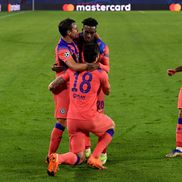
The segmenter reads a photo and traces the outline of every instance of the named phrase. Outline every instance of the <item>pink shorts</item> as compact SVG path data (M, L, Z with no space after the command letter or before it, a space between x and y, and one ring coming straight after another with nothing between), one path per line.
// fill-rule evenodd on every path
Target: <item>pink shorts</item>
M64 86L63 84L63 88L65 88L58 94L54 95L54 99L55 109L54 116L57 120L57 118L61 118L65 119L67 118L67 114L69 106L69 82L67 82L67 84L66 82ZM65 73L63 72L64 73L60 73L56 74L56 78L62 75L63 74Z
M182 107L182 87L181 87L179 92L178 99L178 108L181 109Z
M87 141L86 139L89 133L90 132L91 132L99 137L103 135L108 129L113 128L114 124L114 123L111 118L110 119L107 115L100 113L98 113L95 117L89 120L68 119L67 121L68 131L70 139L70 148L71 152L76 153L82 152L85 148L86 143Z

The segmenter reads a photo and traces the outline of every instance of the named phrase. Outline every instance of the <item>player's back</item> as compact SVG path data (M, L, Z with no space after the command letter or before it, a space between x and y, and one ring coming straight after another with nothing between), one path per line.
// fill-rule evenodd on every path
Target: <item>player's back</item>
M109 87L108 78L107 74L106 74L103 70L99 69L91 72L86 71L82 72L74 72L70 70L68 70L70 81L70 102L68 114L68 118L75 119L80 119L85 120L90 119L96 115L97 115L97 104L96 106L97 101L97 97L102 85L105 84L105 87Z

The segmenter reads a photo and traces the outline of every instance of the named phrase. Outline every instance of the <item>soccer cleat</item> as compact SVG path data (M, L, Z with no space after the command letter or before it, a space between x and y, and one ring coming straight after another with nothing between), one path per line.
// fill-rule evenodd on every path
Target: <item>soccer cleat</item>
M47 156L45 160L45 163L48 164L49 164L49 157Z
M107 168L101 164L103 163L99 160L101 159L95 158L92 156L91 155L87 162L89 166L99 169L103 169L102 170Z
M99 158L103 165L106 163L107 159L107 153L102 153L100 157Z
M85 157L88 158L89 158L91 154L91 150L92 149L89 148L85 149Z
M179 149L174 149L173 151L166 155L166 157L171 158L178 157L182 157L182 151L178 150Z
M51 176L55 176L55 175L58 170L58 165L59 167L58 160L58 154L54 153L55 154L51 154L51 156L49 158L49 164L47 170L48 175Z

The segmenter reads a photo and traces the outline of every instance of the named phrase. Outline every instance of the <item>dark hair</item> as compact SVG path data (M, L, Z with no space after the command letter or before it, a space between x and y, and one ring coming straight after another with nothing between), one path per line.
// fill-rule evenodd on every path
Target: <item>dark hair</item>
M91 63L95 61L99 53L99 48L97 44L95 43L86 43L85 45L84 43L83 50L83 54L85 62Z
M82 21L83 25L91 26L95 26L95 28L98 24L97 20L94 20L96 19L89 17L91 18L87 18Z
M58 28L60 33L64 38L67 34L68 29L70 32L72 29L72 24L75 23L75 20L68 18L64 20L59 23Z

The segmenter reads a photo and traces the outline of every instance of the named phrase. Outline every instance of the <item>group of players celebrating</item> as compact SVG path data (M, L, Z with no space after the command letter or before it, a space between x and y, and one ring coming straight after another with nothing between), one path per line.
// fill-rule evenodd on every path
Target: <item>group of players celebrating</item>
M72 19L68 18L59 23L58 27L61 37L55 49L56 59L56 63L52 66L52 70L56 72L56 79L49 84L49 90L53 92L55 105L55 117L57 121L52 131L50 138L50 143L47 158L48 166L47 171L49 176L54 176L61 164L75 165L80 164L87 158L87 164L92 167L99 169L106 169L104 165L107 159L107 152L106 150L113 137L115 125L114 121L104 113L104 95L110 95L110 86L108 78L108 73L110 68L109 63L109 51L108 47L100 38L96 32L98 22L93 18L87 18L82 21L83 25L82 33L78 33L76 22ZM67 126L69 137L69 152L62 154L56 153L61 141L63 133ZM93 133L98 137L98 141L92 153L91 151L91 141L88 133Z
M72 19L68 18L59 23L59 30L61 37L55 49L56 63L52 66L52 70L56 72L56 79L49 84L48 88L54 94L55 112L55 117L57 121L52 131L50 138L50 143L46 161L48 162L47 174L53 177L61 164L74 165L80 164L87 159L87 164L92 167L99 169L107 169L104 165L107 160L107 148L113 137L115 125L114 121L104 113L104 95L110 95L110 86L108 78L108 73L110 68L109 63L109 50L107 45L101 40L96 31L98 23L94 18L87 18L82 21L83 25L82 33L78 33L76 22ZM176 147L173 151L166 155L166 157L182 157L182 87L179 92L178 105L179 111L178 122L176 130ZM67 127L69 136L69 152L62 154L56 153L61 141L62 136L66 127ZM88 133L93 133L98 137L98 141L92 153L91 151L91 141ZM171 76L182 71L182 66L180 66L175 69L168 69L168 75Z

